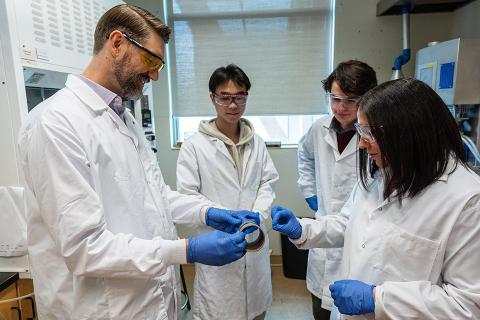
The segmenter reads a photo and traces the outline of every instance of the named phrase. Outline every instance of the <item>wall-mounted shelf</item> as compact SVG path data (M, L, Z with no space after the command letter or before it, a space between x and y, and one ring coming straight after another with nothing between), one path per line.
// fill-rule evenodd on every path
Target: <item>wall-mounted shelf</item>
M452 11L464 5L473 1L474 0L410 0L410 2L413 6L411 13L422 13L443 12L447 12ZM376 14L377 16L392 15L398 15L402 14L402 6L405 0L381 0L377 2L377 8Z

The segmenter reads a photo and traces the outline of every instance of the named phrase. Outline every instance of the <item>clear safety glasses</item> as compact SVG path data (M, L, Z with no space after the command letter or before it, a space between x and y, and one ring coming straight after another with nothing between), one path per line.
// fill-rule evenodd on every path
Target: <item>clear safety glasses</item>
M238 106L242 106L246 105L248 97L248 94L232 95L218 95L214 93L212 93L213 98L216 104L223 106L229 106L233 102Z
M359 99L359 97L355 97L339 96L332 94L331 92L327 92L325 96L327 103L331 105L332 106L338 106L342 103L344 107L351 109L356 107L356 104Z
M372 133L369 125L362 125L358 123L354 123L354 126L361 139L370 144L376 141Z
M163 59L146 48L138 42L126 34L122 33L123 36L131 43L142 50L141 56L141 60L144 65L150 70L156 70L160 71L165 67L165 63Z

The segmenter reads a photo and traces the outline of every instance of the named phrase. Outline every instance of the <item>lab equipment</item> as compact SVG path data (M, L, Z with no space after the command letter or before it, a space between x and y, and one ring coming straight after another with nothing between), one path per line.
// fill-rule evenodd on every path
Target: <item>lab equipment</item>
M239 259L244 255L247 243L245 239L245 233L238 231L235 233L231 234L216 230L211 232L194 237L188 238L187 255L187 260L190 264L196 262L208 265L217 266L221 266Z
M444 101L457 122L462 138L468 161L478 173L480 165L480 154L478 150L480 143L480 127L479 116L480 94L480 39L466 39L458 38L439 43L433 41L429 46L418 51L416 57L415 77L431 86Z
M375 304L373 296L373 290L376 285L369 285L361 281L355 280L338 280L329 286L334 303L342 314L353 315L357 315L374 312L375 308Z
M272 228L277 231L282 233L288 236L289 238L294 240L300 238L302 231L302 227L293 213L287 209L280 206L273 206L272 209Z
M265 237L264 233L258 224L252 221L247 221L242 223L242 224L239 228L240 231L246 233L246 237L245 238L247 242L246 251L259 251L263 246L265 242Z
M403 45L401 54L395 58L392 69L393 71L391 78L391 80L399 79L404 77L402 70L402 66L409 62L410 56L411 51L409 42L410 22L410 13L412 6L409 0L404 0L402 6L402 33Z
M305 199L309 207L315 212L318 210L318 202L317 195L315 195L311 197Z
M2 223L0 223L0 256L5 257L22 256L27 254L27 246L26 239L27 235L25 215L25 206L23 194L23 188L15 187L0 187L0 211L2 214Z

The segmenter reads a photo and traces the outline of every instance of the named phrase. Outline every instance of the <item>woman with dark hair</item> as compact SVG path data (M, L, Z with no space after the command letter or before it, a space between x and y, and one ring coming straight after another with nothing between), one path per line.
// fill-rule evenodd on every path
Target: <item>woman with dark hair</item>
M292 212L282 207L273 207L272 212L273 228L287 235L300 249L343 246L342 275L345 280L335 281L330 287L334 303L342 314L355 315L362 319L480 319L480 178L466 166L460 135L455 122L442 100L429 86L418 80L402 79L385 83L367 92L358 102L358 122L355 126L359 135L360 160L359 165L360 179L340 215L323 217L319 220L297 220Z

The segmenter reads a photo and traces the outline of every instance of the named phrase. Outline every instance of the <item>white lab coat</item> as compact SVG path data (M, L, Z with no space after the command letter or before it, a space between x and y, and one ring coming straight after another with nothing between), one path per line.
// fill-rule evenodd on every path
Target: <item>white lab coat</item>
M243 182L240 186L235 164L223 141L203 133L197 133L182 144L177 163L177 191L215 202L216 206L234 210L245 209L259 212L261 216L261 226L266 238L265 244L259 252L247 252L246 256L226 266L218 267L196 264L196 273L193 300L193 319L239 320L252 319L265 311L271 304L272 296L269 251L269 245L265 220L269 219L271 206L275 196L274 186L279 177L262 139L257 134L245 145L243 161ZM194 226L195 233L200 234L213 230L207 226Z
M173 192L165 184L156 160L140 128L130 113L125 113L125 123L78 77L70 75L64 88L31 112L19 134L19 144L26 181L33 196L28 215L28 243L39 319L116 319L177 319L177 296L180 290L173 265L186 262L185 241L178 239L171 217L179 212L184 216L191 212L191 219L199 219L204 202Z
M369 284L377 284L376 291L375 313L352 317L344 316L342 318L365 319L480 319L480 178L460 164L453 173L448 174L453 168L450 164L446 172L440 179L413 198L403 198L401 206L397 198L390 200L383 200L383 179L379 173L372 182L370 192L365 191L360 185L356 186L340 215L326 217L317 221L304 219L300 221L303 229L301 238L294 241L300 248L344 246L342 266L342 279L357 279Z
M334 115L330 115L317 120L299 142L298 151L298 166L299 176L298 185L305 199L317 194L318 202L318 210L315 214L316 219L328 215L337 215L345 203L356 181L356 162L357 140L356 134L351 140L340 155L338 148L336 133L330 126ZM342 253L342 248L316 248L309 251L306 282L308 290L314 295L322 300L322 307L330 310L333 303L328 285L339 278Z

